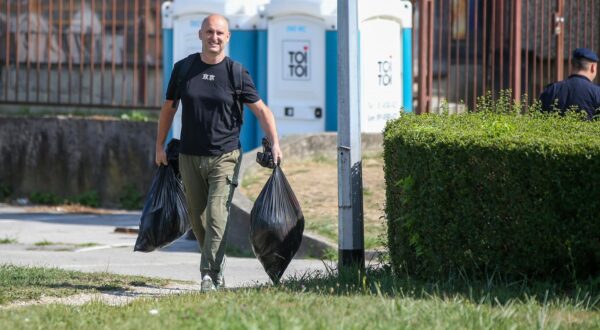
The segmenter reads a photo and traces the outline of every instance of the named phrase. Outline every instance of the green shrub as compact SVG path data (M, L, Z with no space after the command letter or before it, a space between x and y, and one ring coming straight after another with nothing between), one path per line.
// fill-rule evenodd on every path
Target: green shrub
M52 193L38 192L34 192L30 194L29 199L33 204L48 205L57 205L62 203L63 199L56 195Z
M53 193L39 192L34 192L30 194L29 199L33 204L46 205L57 205L65 203L70 204L78 204L91 207L99 207L100 205L99 196L97 192L92 190L93 191L87 191L79 195L65 198L59 196Z
M121 120L139 121L146 122L152 119L150 114L147 112L133 110L128 112L127 112L120 115Z
M578 113L562 117L530 111L530 115L517 115L520 107L510 104L490 104L481 107L487 109L502 108L510 111L483 111L460 115L405 115L387 125L384 134L385 179L387 187L386 213L388 221L388 242L394 271L426 277L446 276L454 271L482 277L497 273L509 276L572 279L600 274L600 156L600 125L596 122L585 122Z
M10 197L12 195L12 191L11 187L4 183L3 184L0 180L0 201L3 201Z
M130 184L124 186L120 195L119 200L122 208L130 210L139 209L143 208L143 200L144 196L140 191L136 189L134 185Z
M71 201L70 202L86 206L93 207L100 207L99 196L97 192L92 190L93 191L87 191L83 193L82 194L69 199Z

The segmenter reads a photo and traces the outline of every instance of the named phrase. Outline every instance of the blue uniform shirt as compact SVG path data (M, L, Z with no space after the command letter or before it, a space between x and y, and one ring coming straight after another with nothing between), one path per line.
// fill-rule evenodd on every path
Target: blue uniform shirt
M539 97L542 104L542 110L548 112L554 111L556 109L563 113L572 106L577 106L582 110L586 111L588 115L588 119L592 119L596 112L600 107L600 87L592 82L587 78L581 75L573 74L565 80L548 85Z

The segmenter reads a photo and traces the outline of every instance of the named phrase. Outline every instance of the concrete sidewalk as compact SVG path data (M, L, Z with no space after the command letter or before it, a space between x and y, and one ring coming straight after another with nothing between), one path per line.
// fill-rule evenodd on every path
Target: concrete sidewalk
M132 234L115 232L115 228L137 226L140 218L140 212L121 212L113 214L100 214L32 213L23 208L0 204L0 239L14 239L16 243L0 244L0 264L10 264L52 267L89 272L105 271L118 274L137 275L200 282L199 265L200 255L196 242L182 238L165 248L149 253L133 252L133 247L138 234ZM227 287L239 287L271 282L256 258L228 257L224 275ZM311 259L293 259L283 277L296 276L309 272L326 269L323 261Z

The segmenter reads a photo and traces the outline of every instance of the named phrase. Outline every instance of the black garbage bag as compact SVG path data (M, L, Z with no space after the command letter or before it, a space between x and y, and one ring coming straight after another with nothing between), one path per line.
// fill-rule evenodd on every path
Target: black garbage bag
M285 270L300 247L304 228L304 217L297 199L280 167L276 165L271 175L255 202L251 212L250 237L254 253L263 266L269 277L274 283L278 283Z
M167 148L168 166L161 165L156 171L141 216L138 235L134 249L134 251L149 252L167 245L173 242L184 234L190 229L190 225L187 213L187 205L184 193L183 186L179 173L178 164L178 160L179 140L172 139Z

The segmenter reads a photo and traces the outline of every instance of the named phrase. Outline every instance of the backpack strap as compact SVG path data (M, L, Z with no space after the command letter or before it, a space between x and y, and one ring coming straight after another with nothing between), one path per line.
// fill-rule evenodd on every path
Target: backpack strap
M199 55L196 53L188 55L185 59L182 60L181 65L177 74L176 80L175 82L176 86L175 93L175 97L173 105L173 108L177 108L180 101L181 95L185 80L187 77L195 57Z
M231 73L230 71L231 77L233 84L235 93L234 97L239 109L239 117L240 125L243 121L243 103L241 100L241 96L243 89L243 65L236 61L232 60Z

